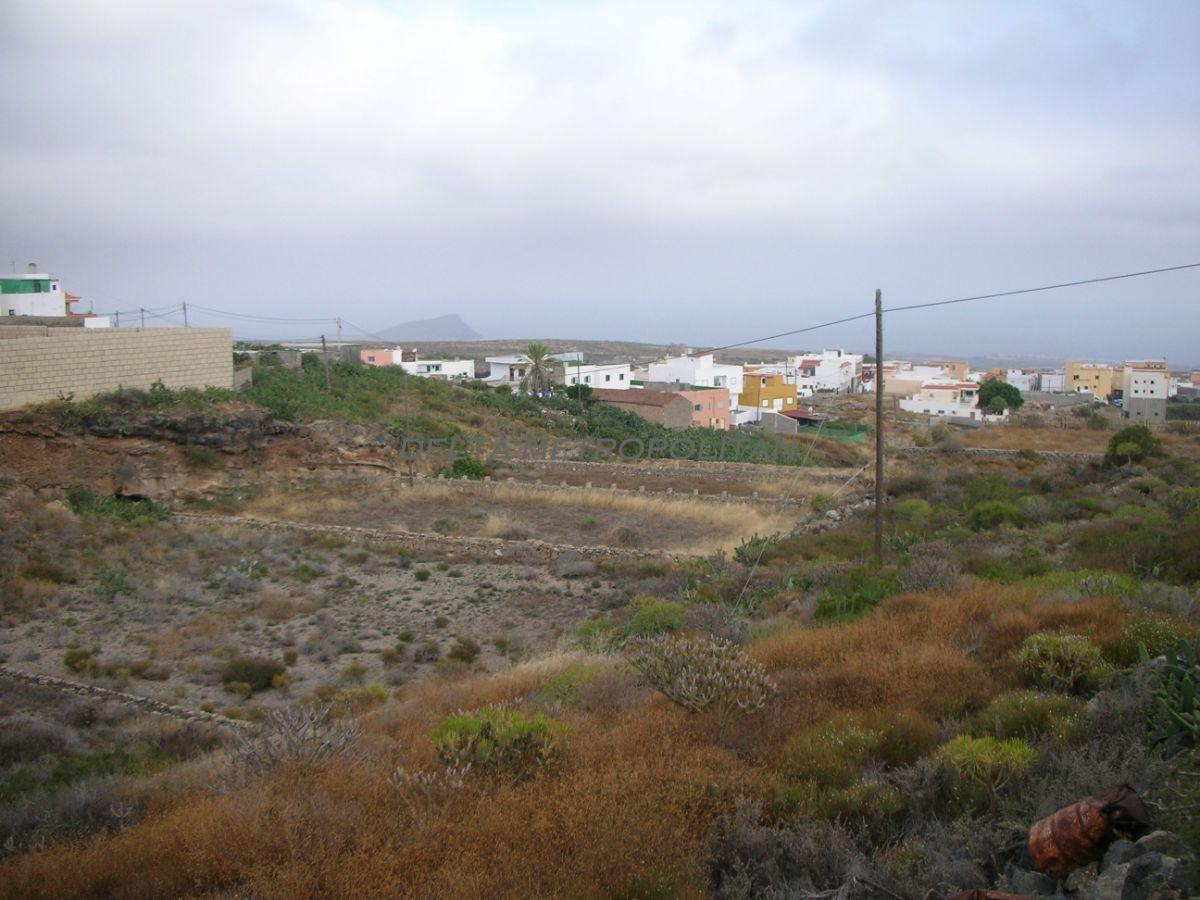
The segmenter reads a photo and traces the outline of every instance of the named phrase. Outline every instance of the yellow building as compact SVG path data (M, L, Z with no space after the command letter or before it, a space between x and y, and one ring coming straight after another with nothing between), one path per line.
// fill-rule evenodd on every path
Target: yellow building
M1112 369L1107 365L1095 363L1080 363L1067 360L1064 367L1064 390L1073 393L1089 393L1099 400L1107 400L1114 388Z
M969 371L969 367L967 361L959 360L938 359L940 360L930 360L926 365L941 367L946 373L946 377L956 381L965 381Z
M797 394L795 385L785 383L783 375L750 371L744 374L743 388L737 403L741 407L750 407L778 412L790 411L796 409Z

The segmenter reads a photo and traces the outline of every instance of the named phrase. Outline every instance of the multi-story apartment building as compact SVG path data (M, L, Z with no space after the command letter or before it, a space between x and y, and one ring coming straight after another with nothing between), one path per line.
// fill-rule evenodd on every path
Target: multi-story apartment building
M1121 382L1123 413L1125 418L1146 421L1165 421L1171 377L1164 361L1158 360L1125 361Z

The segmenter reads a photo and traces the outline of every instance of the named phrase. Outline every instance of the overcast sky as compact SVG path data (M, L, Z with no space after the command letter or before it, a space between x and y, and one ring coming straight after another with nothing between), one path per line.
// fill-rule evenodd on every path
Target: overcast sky
M0 9L0 258L39 262L101 310L190 302L280 317L342 316L369 329L456 311L484 335L728 343L870 310L876 286L895 305L1200 260L1200 4L1194 0L873 2L525 2L411 3L358 0L2 0ZM896 316L888 324L889 347L912 352L1044 354L1200 362L1200 269L1096 287ZM866 321L784 344L870 346L872 326Z

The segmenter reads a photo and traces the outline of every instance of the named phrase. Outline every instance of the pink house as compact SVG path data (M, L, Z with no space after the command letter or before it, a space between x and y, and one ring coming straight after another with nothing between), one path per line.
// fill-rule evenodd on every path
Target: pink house
M394 364L394 351L389 348L362 348L360 351L360 361L363 365L374 366L390 366Z
M708 389L682 390L675 392L686 399L692 406L692 419L694 425L719 430L730 430L730 394L727 389Z

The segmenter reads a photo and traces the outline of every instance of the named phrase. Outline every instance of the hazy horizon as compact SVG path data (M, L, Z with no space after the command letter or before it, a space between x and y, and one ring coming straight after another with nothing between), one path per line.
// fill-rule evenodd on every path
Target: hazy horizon
M183 4L12 0L0 7L0 110L9 124L0 139L0 262L37 262L100 311L192 303L269 317L342 317L374 332L404 321L457 313L482 334L559 334L574 338L722 345L870 311L876 286L892 306L1200 261L1200 5L1187 2L1019 2L987 7L946 2L762 2L402 3L383 0L212 0ZM1200 269L891 317L887 345L913 353L1200 361ZM782 341L785 346L872 346L872 324L864 321ZM313 326L262 329L305 337ZM191 324L229 324L196 311Z

